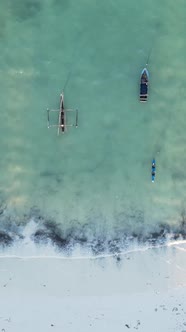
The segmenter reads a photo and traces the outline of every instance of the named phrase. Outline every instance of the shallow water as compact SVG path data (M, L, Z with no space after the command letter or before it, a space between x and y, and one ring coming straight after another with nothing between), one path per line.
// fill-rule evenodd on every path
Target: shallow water
M13 237L16 232L16 225L20 225L19 236L22 232L22 226L34 218L41 230L46 220L50 222L49 230L56 235L61 228L64 232L62 237L71 235L84 241L105 237L112 239L127 236L162 234L164 230L185 234L185 195L185 178L184 165L186 161L185 148L185 87L186 79L184 73L186 46L184 42L186 5L184 1L165 0L156 2L144 0L140 2L125 0L94 2L81 0L77 2L72 0L20 1L2 1L0 5L1 21L0 31L1 85L1 111L0 115L1 127L1 156L0 191L2 204L1 215L1 229ZM47 129L46 108L58 108L60 92L65 88L65 107L79 109L79 128L70 128L66 135L58 136L56 128ZM138 99L140 74L149 56L150 94L147 104L140 104ZM155 156L157 164L157 174L155 183L151 184L151 161ZM69 122L74 120L71 114ZM53 115L54 124L57 118Z

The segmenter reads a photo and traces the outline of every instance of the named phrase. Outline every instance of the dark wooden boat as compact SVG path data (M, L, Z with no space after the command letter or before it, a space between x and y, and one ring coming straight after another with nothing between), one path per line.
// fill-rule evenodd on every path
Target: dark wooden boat
M144 68L142 71L141 75L140 84L140 102L145 102L147 101L148 93L148 88L149 78L149 74L147 68Z
M64 105L64 95L65 94L61 93L60 98L60 105L59 114L58 129L58 136L61 128L62 133L64 133L66 129L66 119Z

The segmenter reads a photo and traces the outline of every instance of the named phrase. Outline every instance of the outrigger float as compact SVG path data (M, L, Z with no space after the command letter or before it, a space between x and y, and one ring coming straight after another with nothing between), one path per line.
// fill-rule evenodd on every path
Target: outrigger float
M147 101L148 93L148 89L149 77L149 73L146 67L142 70L140 81L140 102L145 102Z
M64 133L63 134L67 131L67 127L78 127L78 110L69 109L65 109L64 104L64 95L63 91L60 95L60 106L58 110L51 110L47 109L48 123L48 128L54 127L58 127L58 136L60 133ZM50 112L59 112L58 123L57 125L53 124L50 124ZM67 112L74 112L75 114L75 123L73 124L67 124Z

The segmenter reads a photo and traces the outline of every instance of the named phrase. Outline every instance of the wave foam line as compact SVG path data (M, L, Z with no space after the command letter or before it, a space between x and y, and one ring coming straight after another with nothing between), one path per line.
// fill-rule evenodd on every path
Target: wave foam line
M93 255L85 256L74 256L68 257L70 256L53 255L36 255L28 256L8 255L0 255L0 259L6 259L6 258L10 259L14 258L15 259L27 260L38 259L50 259L71 260L85 260L87 259L92 260L96 260L102 258L114 258L123 256L129 254L139 252L144 252L148 250L155 249L159 249L167 247L175 246L175 249L178 249L183 250L179 247L176 246L179 244L186 244L186 240L179 240L177 241L169 242L165 244L161 244L152 246L140 247L133 249L132 249L117 253L102 254L94 256ZM183 248L184 252L186 249Z

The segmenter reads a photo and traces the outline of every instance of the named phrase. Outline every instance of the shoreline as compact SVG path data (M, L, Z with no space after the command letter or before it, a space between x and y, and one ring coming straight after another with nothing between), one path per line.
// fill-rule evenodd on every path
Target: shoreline
M180 250L186 251L186 239L179 239L177 240L166 240L168 242L151 245L147 243L142 244L134 242L136 243L131 242L126 249L117 252L111 253L106 251L102 253L98 254L92 253L89 247L74 246L74 249L70 252L63 250L60 251L58 247L55 247L52 243L47 245L38 245L34 243L30 242L26 242L26 244L16 246L16 243L12 246L0 248L0 259L9 259L13 258L22 260L29 259L27 260L38 259L77 260L95 260L111 258L115 259L118 261L123 260L121 259L127 255L135 253L144 252L152 250L156 250L163 249L165 250L171 247L180 245L183 247ZM19 253L20 250L24 251L26 248L25 254L15 254L16 249ZM35 250L36 255L30 254L26 254L26 252ZM9 252L14 252L14 254ZM48 254L45 252L48 251ZM4 252L4 254L1 253Z

